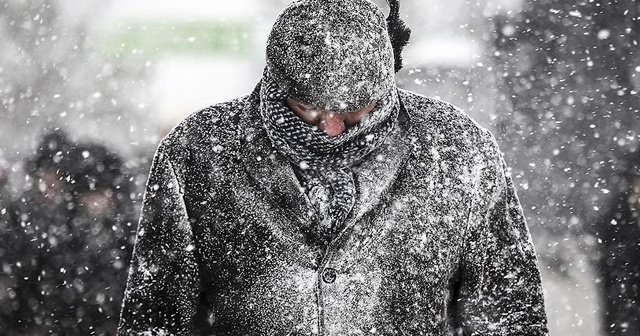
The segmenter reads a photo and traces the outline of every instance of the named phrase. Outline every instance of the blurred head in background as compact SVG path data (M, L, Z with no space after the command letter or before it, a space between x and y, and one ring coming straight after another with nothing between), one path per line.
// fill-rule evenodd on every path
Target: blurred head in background
M45 204L60 204L68 200L69 182L68 176L72 165L69 158L73 145L68 139L67 135L63 131L58 130L45 134L38 147L37 152L26 164L26 171L28 179L32 182L32 191L37 190L34 197Z
M11 169L11 165L4 157L0 150L0 229L2 224L2 220L8 212L7 207L9 203L10 199L10 195L8 194L7 187L8 180Z
M113 217L117 215L115 211L118 203L126 200L130 191L129 184L127 177L123 171L123 161L118 155L108 150L105 146L91 143L78 145L72 152L71 160L75 164L71 176L72 183L70 187L73 195L76 200L79 212L91 217L98 218Z
M2 189L7 183L11 167L10 168L10 163L5 159L1 151L0 154L0 193L2 193Z

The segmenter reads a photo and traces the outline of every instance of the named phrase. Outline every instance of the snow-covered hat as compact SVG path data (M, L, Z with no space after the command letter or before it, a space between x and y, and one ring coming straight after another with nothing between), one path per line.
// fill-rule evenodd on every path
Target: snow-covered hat
M337 111L354 111L380 99L395 87L394 74L394 52L383 12L379 7L367 0L296 0L284 9L277 19L268 38L266 56L268 69L278 85L292 97L308 104L328 110Z

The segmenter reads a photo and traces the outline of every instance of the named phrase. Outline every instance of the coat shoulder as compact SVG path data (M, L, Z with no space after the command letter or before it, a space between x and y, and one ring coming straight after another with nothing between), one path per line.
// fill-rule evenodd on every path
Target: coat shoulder
M482 160L486 164L492 163L497 164L501 155L495 138L488 130L480 125L459 108L449 103L404 90L400 90L400 96L410 121L410 140L417 150L446 153L457 161Z
M240 121L240 116L248 102L249 96L244 96L229 101L212 105L197 111L191 114L170 131L161 142L160 147L168 151L176 154L188 152L196 153L213 151L219 153L233 149L234 145L237 141Z

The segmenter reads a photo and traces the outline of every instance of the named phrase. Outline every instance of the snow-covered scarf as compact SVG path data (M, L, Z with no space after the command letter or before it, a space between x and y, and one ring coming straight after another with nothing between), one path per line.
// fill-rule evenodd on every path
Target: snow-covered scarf
M329 241L339 233L355 202L356 191L352 168L381 144L395 126L399 109L397 90L393 90L377 103L376 107L357 123L338 136L333 137L326 134L314 126L306 123L287 106L286 99L290 98L271 77L267 69L263 77L260 94L260 114L265 128L270 139L278 151L286 157L294 166L301 183L319 216L321 231Z

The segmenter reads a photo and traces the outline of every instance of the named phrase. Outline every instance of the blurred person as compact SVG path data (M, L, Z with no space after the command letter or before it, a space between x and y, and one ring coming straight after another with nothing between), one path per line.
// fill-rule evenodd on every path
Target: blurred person
M7 228L6 224L8 217L9 205L11 201L11 196L8 189L8 183L11 166L9 162L5 159L1 150L0 151L0 231L5 231ZM0 251L0 258L2 255L2 251ZM0 245L1 250L3 245Z
M49 210L52 214L63 213L65 216L34 216L39 210L40 204L22 201L16 210L16 217L21 220L18 224L21 245L16 250L23 254L28 251L27 260L16 261L16 301L19 306L17 324L14 330L17 334L86 335L111 335L115 332L122 294L126 283L126 262L130 257L133 244L130 216L133 212L129 177L124 173L122 160L102 145L90 144L74 144L66 153L63 160L57 161L65 167L57 170L62 184L56 185L66 202L59 204L59 208ZM49 190L38 187L38 191Z
M5 159L2 152L0 150L0 217L6 215L7 211L8 203L9 205L11 199L8 190L7 185L11 167L9 162Z
M10 196L8 192L7 184L9 175L10 165L8 161L4 159L2 151L0 151L0 334L3 334L5 328L7 328L9 322L5 320L11 310L10 307L4 304L10 300L9 291L13 284L13 280L7 272L10 266L6 262L9 252L9 245L11 242L11 236L8 232L9 228L9 212Z
M10 163L5 159L3 154L0 149L0 231L7 231L7 224L9 216L9 205L11 201L11 196L9 192L8 185L9 176L11 168ZM0 259L3 254L2 247L4 246L0 240Z
M511 180L494 137L454 106L396 88L394 73L402 67L400 53L410 33L399 18L398 1L392 1L389 17L368 0L296 0L286 7L276 20L267 43L267 64L262 80L251 95L208 107L191 115L163 139L156 153L148 182L119 328L118 335L343 335L362 334L407 335L546 335L547 328L539 274L533 245Z
M133 208L132 195L133 189L128 175L124 170L124 163L120 157L103 146L96 144L85 144L77 147L72 158L75 166L71 176L71 188L76 204L69 226L78 239L75 246L71 246L72 251L65 252L77 254L72 265L75 269L67 272L68 282L73 281L73 286L65 286L71 296L76 298L65 314L59 315L63 324L68 323L67 335L73 331L79 335L93 333L97 335L113 335L115 332L127 276L127 262L131 257L134 239L132 222Z
M613 199L608 211L596 224L594 230L599 242L599 259L596 265L599 274L603 308L603 325L607 335L640 335L640 179L640 155L636 154L631 160L627 174L618 176L616 195Z
M68 180L69 172L68 155L73 146L63 131L55 131L45 134L37 148L37 152L25 163L27 189L14 201L8 206L8 228L0 233L4 251L2 262L2 277L8 285L6 296L1 297L0 310L3 322L0 330L6 335L33 335L36 327L44 322L41 316L34 315L44 303L39 298L41 289L38 282L41 275L40 269L41 249L45 249L51 237L56 238L59 225L66 222L70 212L69 208L72 200Z

